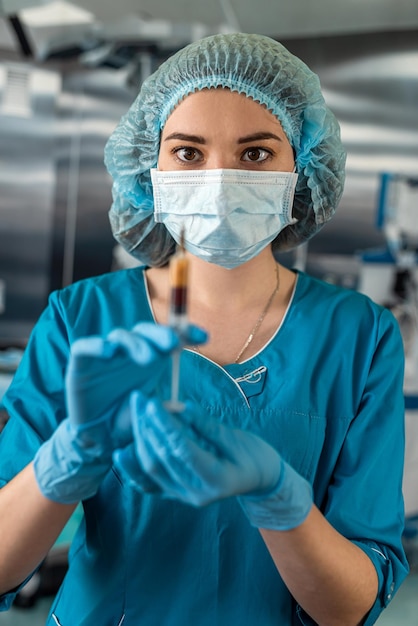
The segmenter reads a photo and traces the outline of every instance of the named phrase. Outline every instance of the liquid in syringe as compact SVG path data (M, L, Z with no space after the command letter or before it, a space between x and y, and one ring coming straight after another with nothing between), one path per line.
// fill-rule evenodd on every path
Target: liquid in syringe
M180 334L186 331L188 321L187 310L188 266L188 260L185 253L184 242L184 236L182 235L177 251L171 258L169 266L170 288L170 296L169 317L168 321L169 325L176 329Z

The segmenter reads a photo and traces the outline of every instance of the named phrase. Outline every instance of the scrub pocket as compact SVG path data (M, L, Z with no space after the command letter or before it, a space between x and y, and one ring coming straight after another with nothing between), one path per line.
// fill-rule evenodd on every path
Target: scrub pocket
M251 429L267 441L277 450L284 460L288 463L301 475L312 484L314 479L325 440L326 426L327 421L325 417L288 409L259 411L256 419L257 425L257 432L254 425Z

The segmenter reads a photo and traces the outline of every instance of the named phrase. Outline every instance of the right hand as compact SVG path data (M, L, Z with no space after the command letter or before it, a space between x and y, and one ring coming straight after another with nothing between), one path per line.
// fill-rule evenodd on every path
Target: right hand
M114 449L125 446L133 439L129 405L129 396L133 390L140 389L147 394L153 392L169 366L171 352L179 346L179 338L171 328L151 323L139 323L131 331L116 329L105 337L95 336L79 339L72 346L65 382L68 417L58 427L50 439L41 446L34 459L35 475L40 489L45 497L58 502L71 504L93 496L110 468ZM206 334L195 327L190 326L187 339L189 343L199 343L205 340Z

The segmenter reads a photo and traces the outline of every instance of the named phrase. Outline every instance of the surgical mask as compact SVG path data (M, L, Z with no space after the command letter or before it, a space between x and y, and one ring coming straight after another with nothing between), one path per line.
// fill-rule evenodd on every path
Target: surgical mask
M181 235L184 231L186 249L194 255L206 261L231 269L249 261L265 248L287 226L298 221L292 217L293 198L298 176L292 172L264 172L229 169L176 171L163 171L151 169L154 199L154 220L164 224L176 242L180 243Z

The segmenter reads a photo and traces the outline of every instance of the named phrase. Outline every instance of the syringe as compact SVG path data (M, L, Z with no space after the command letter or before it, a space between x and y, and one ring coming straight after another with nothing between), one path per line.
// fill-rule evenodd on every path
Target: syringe
M171 258L169 266L170 290L170 299L168 321L169 325L177 331L182 342L184 338L188 325L187 308L188 264L188 260L185 253L184 238L184 231L182 231L180 241L175 254ZM179 397L180 363L180 358L182 347L182 346L173 351L172 358L171 398L165 404L166 408L173 412L180 412L184 410L184 403L180 402Z

